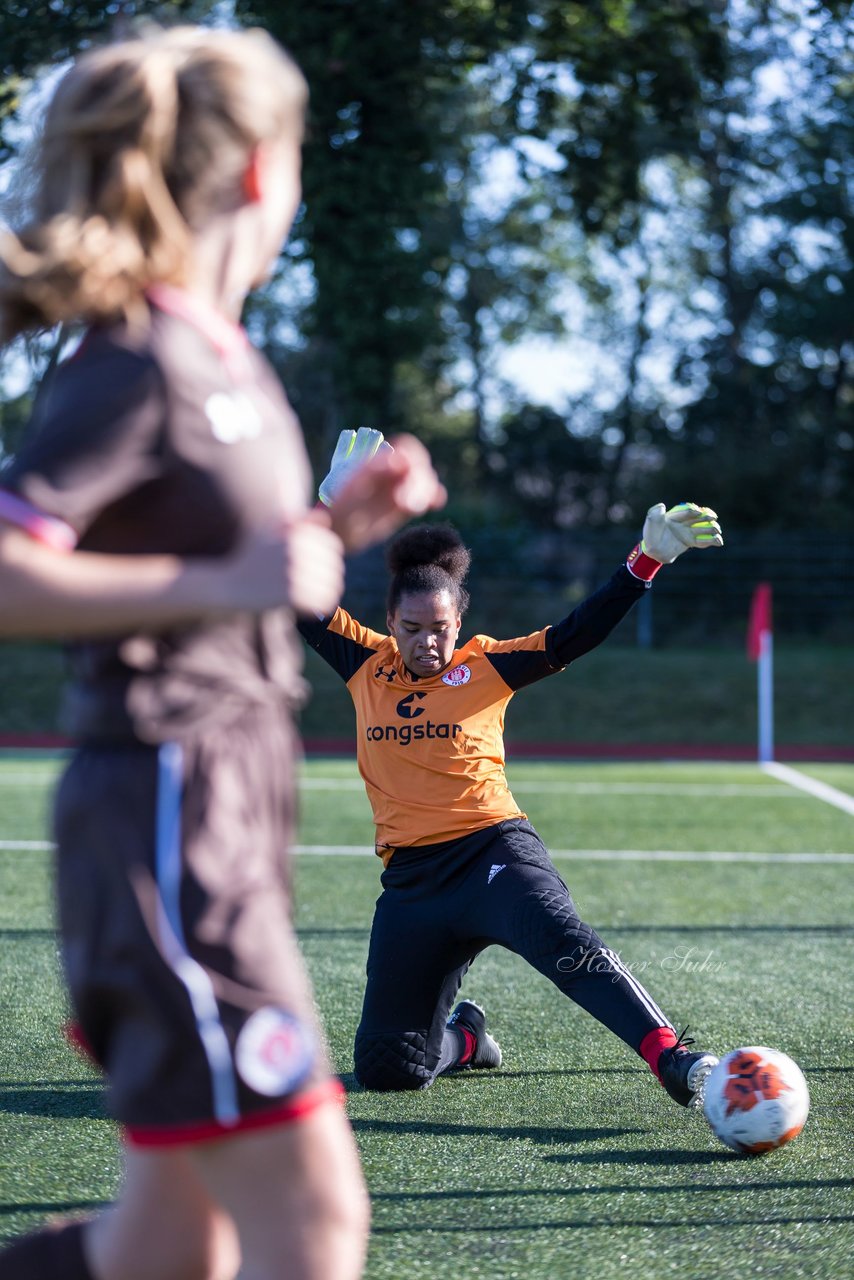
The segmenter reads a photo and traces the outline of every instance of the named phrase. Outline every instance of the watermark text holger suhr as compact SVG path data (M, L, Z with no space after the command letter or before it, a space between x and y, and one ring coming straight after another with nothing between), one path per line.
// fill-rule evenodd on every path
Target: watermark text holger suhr
M557 962L557 969L564 974L585 970L591 973L611 974L615 982L627 969L634 975L657 968L667 972L704 973L718 973L725 967L726 961L714 959L714 950L703 951L695 946L679 946L658 958L654 953L648 958L629 963L616 953L604 951L600 948L579 949L571 955L561 957Z

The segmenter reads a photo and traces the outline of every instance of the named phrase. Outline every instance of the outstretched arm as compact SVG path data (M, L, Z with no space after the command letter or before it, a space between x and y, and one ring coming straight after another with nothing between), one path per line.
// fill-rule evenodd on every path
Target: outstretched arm
M561 668L583 656L605 640L643 594L646 584L633 575L624 564L616 572L612 578L579 604L569 615L547 630L545 652L554 668Z
M688 549L722 545L723 541L716 515L711 509L684 503L668 510L661 503L650 509L645 520L642 539L610 580L588 597L560 622L528 637L507 641L487 641L484 645L488 658L510 688L517 690L559 670L602 643L646 590L663 564L670 563Z
M655 575L663 565L671 563L687 550L723 545L722 533L714 510L691 503L682 503L667 510L662 502L650 508L645 519L641 540L629 554L624 568L549 632L547 648L560 665L565 665L589 651L604 640L636 601L644 589L649 588Z

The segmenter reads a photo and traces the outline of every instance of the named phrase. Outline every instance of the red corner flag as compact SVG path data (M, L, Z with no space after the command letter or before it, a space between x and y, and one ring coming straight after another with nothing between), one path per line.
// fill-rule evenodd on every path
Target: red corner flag
M747 641L747 655L753 661L759 661L761 654L761 639L762 633L772 633L772 589L770 583L760 583L755 588L752 599L748 626Z
M774 756L773 739L773 660L772 593L770 583L760 583L755 588L751 604L747 641L747 651L750 659L757 662L758 716L758 759L761 764L773 761Z

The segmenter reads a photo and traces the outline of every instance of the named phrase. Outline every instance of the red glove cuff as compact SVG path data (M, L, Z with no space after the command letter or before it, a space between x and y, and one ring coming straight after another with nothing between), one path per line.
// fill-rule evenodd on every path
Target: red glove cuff
M627 557L626 566L631 574L644 582L649 583L662 566L660 562L653 559L642 550L642 544L638 543Z

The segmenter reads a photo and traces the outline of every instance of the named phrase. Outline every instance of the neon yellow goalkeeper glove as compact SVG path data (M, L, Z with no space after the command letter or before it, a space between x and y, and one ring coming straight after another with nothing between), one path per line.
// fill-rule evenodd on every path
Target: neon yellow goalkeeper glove
M687 549L723 546L723 537L716 513L712 509L691 503L681 503L667 510L662 502L649 509L643 528L642 541L631 551L626 565L635 576L649 582L662 564L670 564Z
M360 467L380 452L393 450L379 430L361 427L356 431L348 429L341 430L332 458L329 472L319 486L318 495L321 502L327 506L331 506L342 489Z

